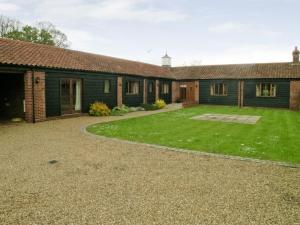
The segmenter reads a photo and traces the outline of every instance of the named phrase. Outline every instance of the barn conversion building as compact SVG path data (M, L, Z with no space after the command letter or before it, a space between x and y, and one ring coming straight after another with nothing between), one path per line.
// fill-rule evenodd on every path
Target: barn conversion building
M23 117L29 122L43 121L49 118L76 114L87 113L90 105L96 101L105 102L110 107L123 104L130 106L137 106L143 103L152 103L159 98L164 99L167 103L176 102L187 102L197 104L212 104L244 106L289 108L293 110L299 110L300 98L300 73L299 52L297 48L293 51L293 61L284 63L239 64L179 67L171 67L171 58L167 55L163 57L163 65L159 66L133 61L43 45L5 39L0 39L0 118Z

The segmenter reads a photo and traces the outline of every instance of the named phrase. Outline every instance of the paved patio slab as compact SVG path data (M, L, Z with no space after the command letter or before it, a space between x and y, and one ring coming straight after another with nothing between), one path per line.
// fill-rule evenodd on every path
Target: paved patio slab
M196 116L191 118L191 119L200 120L214 121L229 122L235 123L250 124L256 124L257 122L261 117L261 116L242 115L228 114L204 114L202 115Z

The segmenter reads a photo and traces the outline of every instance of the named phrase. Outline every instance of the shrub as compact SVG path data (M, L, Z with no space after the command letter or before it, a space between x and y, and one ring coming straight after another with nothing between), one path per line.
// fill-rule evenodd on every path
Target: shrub
M142 107L130 107L129 109L129 113L130 112L142 111L146 110Z
M110 110L106 104L102 102L96 102L90 105L89 115L90 114L92 116L106 116L110 115Z
M154 105L155 105L159 108L157 109L161 109L165 107L166 105L165 101L161 99L159 99L155 101Z
M111 115L116 116L120 116L124 115L130 111L129 109L130 108L125 105L121 105L123 106L117 106L112 109Z
M145 109L147 111L158 110L159 108L154 104L141 104L141 107Z

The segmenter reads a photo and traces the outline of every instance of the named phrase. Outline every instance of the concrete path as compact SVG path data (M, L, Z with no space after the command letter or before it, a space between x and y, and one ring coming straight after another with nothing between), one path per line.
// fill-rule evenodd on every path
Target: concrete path
M217 157L169 151L160 151L151 146L139 145L107 139L95 138L82 132L81 128L88 124L119 119L115 117L95 118L91 117L74 118L50 121L34 124L23 124L15 126L0 126L0 224L40 224L120 224L124 225L129 224L165 224L175 225L190 224L256 224L299 224L300 198L300 169L248 161L233 160ZM151 112L135 112L121 118L140 116ZM57 163L49 164L50 160L57 160Z

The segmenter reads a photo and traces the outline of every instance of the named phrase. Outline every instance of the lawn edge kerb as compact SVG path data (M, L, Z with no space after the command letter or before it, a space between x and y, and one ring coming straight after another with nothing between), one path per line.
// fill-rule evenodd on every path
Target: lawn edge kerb
M300 164L286 162L284 161L266 160L247 157L237 156L233 155L229 155L218 153L212 153L203 151L188 149L178 148L166 146L155 144L151 144L143 142L130 141L128 140L117 138L109 137L92 133L87 130L91 126L109 123L116 121L123 120L127 120L135 118L136 117L132 117L130 118L121 118L118 120L101 122L99 123L93 123L86 125L81 128L81 131L86 134L93 138L101 139L105 139L119 142L132 144L135 145L141 145L154 148L156 150L170 151L188 154L192 154L202 156L206 156L210 157L217 158L232 160L247 161L257 163L273 165L288 167L295 168L300 168ZM151 116L149 115L144 115L147 116ZM138 116L141 117L145 117L143 116Z

